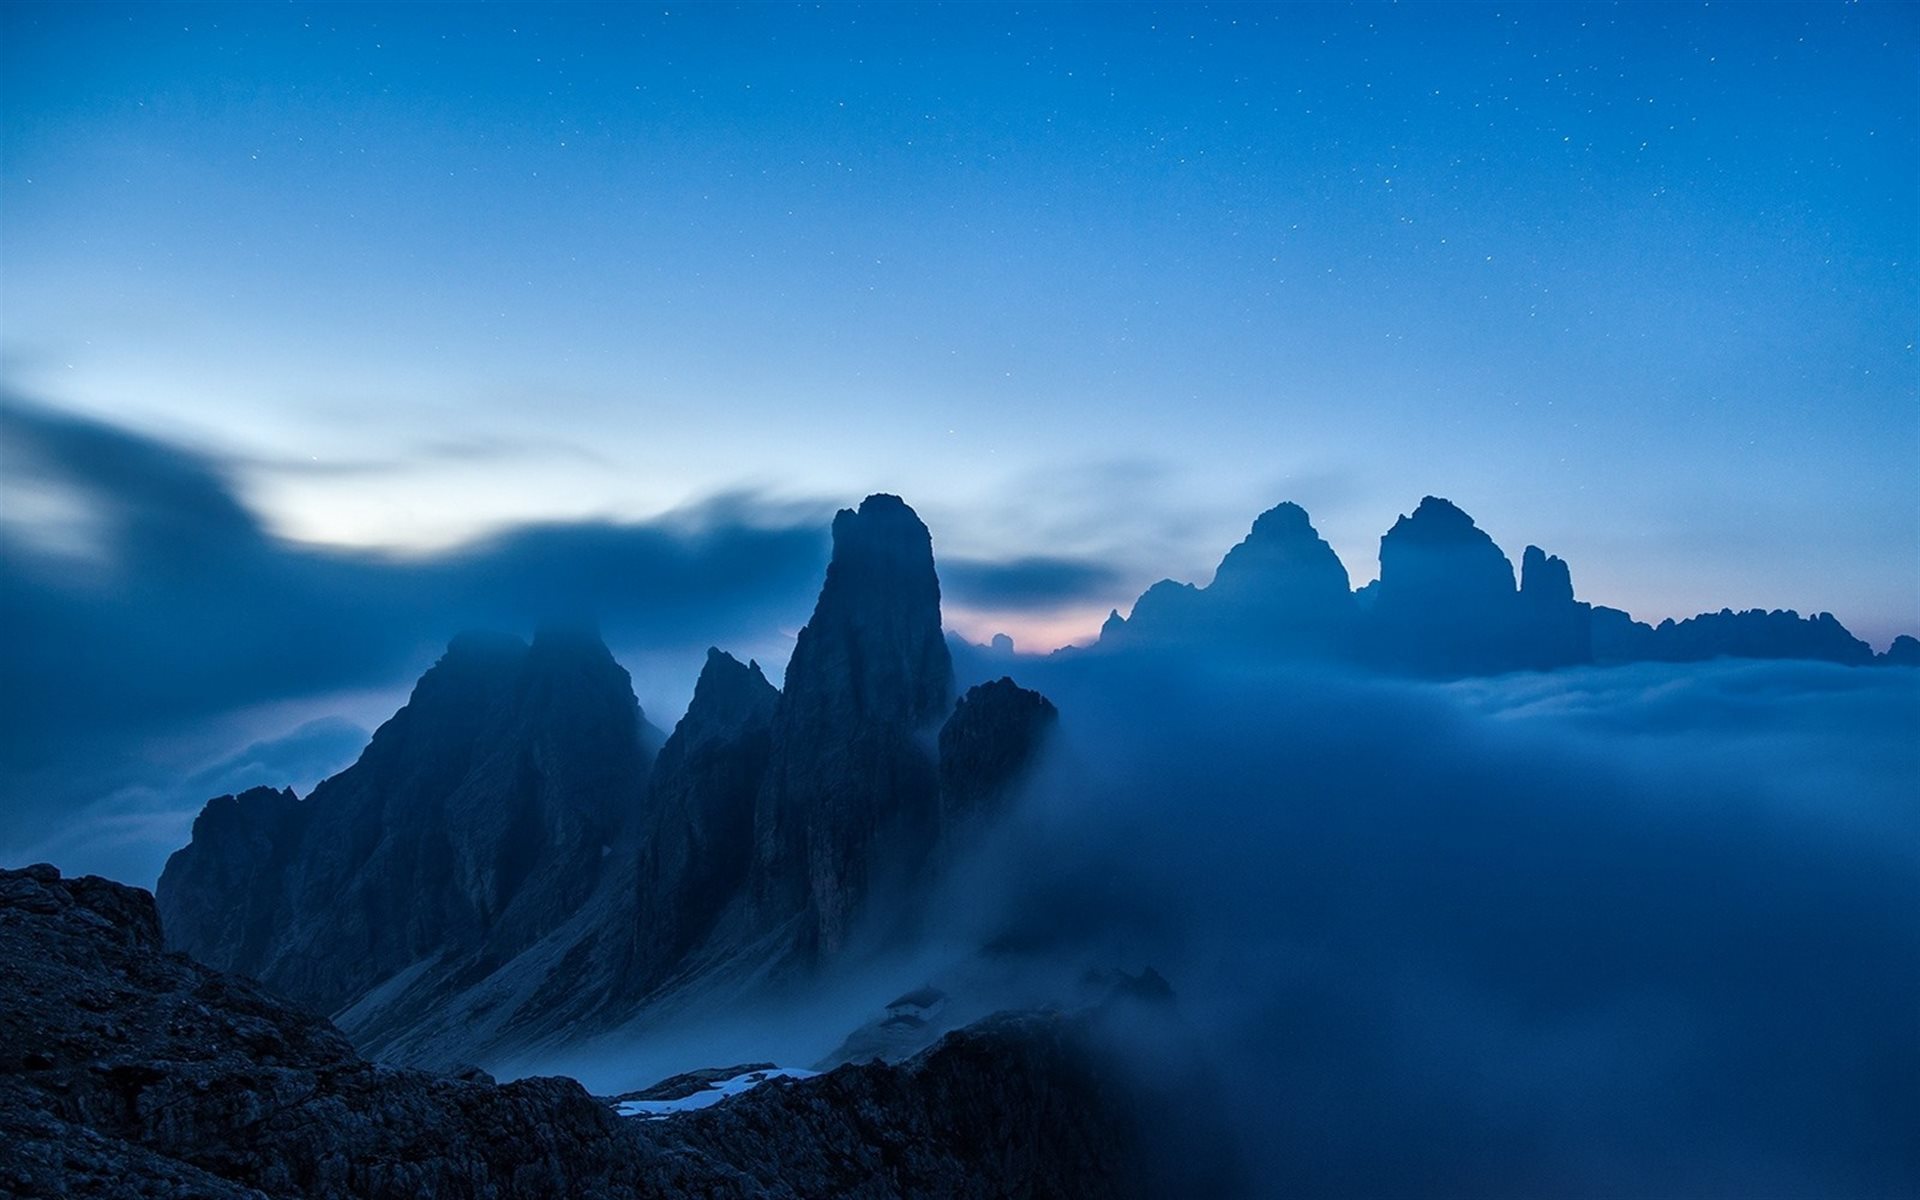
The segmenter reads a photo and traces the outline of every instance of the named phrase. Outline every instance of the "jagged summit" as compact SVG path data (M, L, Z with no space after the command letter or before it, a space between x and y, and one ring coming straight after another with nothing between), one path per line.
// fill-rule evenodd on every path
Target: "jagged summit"
M1447 499L1428 495L1380 539L1380 577L1355 593L1335 552L1315 533L1303 508L1286 502L1261 515L1247 537L1227 553L1208 588L1164 579L1144 592L1126 618L1115 609L1102 626L1097 646L1103 649L1171 648L1293 659L1316 656L1366 665L1390 673L1444 678L1597 662L1696 661L1719 657L1814 659L1852 665L1920 663L1920 641L1900 640L1878 657L1828 613L1804 617L1790 610L1721 611L1651 627L1620 611L1577 600L1568 563L1532 545L1525 547L1517 588L1511 560L1466 511Z
M1566 563L1557 556L1548 555L1537 546L1527 545L1523 553L1520 589L1521 594L1543 604L1571 603L1575 597L1570 572Z
M1417 601L1439 595L1462 596L1489 596L1511 593L1516 589L1512 565L1494 542L1465 511L1444 498L1426 496L1411 515L1402 515L1381 539L1380 558L1381 598L1388 604L1402 598Z
M1258 516L1246 538L1227 553L1208 591L1287 592L1298 596L1324 598L1344 594L1351 589L1347 571L1329 544L1317 533L1303 507L1287 501Z
M214 803L170 864L158 890L173 941L219 966L248 972L338 1019L365 1049L401 1060L441 1062L520 1039L621 1022L642 1006L728 971L733 979L812 963L841 951L875 896L906 897L951 831L998 807L1037 752L1054 711L1046 700L1007 681L976 691L958 711L929 530L899 497L876 494L833 520L833 554L812 616L798 636L781 691L752 663L710 647L686 713L664 741L644 722L627 676L590 625L545 624L529 642L506 634L461 633L352 767L321 784L307 801L273 792Z
M951 659L940 629L940 592L929 530L898 496L875 493L855 509L840 510L832 524L832 555L813 615L801 631L787 669L784 692L804 702L819 701L893 719L928 722L942 714L952 697Z
M1206 588L1164 579L1144 592L1124 619L1115 611L1101 628L1102 641L1128 645L1187 646L1238 643L1250 650L1299 657L1339 656L1347 650L1355 608L1347 571L1329 544L1320 537L1301 506L1287 501L1257 517L1247 537L1229 551Z
M754 821L758 843L751 890L759 926L798 917L802 955L830 954L844 944L853 915L871 888L873 868L910 869L930 844L937 803L937 772L921 736L952 704L953 669L940 618L940 592L929 533L912 509L894 495L875 495L833 519L833 554L813 615L798 636L773 724L773 752Z
M757 661L742 663L732 655L715 647L709 647L687 713L695 731L736 726L745 715L770 708L780 693L765 677ZM682 726L676 726L675 734L679 734L688 722L683 718Z

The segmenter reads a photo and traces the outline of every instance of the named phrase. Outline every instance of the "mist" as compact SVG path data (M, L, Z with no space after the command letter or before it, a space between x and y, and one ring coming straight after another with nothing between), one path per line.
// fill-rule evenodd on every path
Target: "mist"
M1018 814L948 893L952 918L1043 961L1083 955L1162 969L1228 1088L1227 1111L1275 1192L1315 1195L1870 1195L1895 1193L1914 1180L1920 1112L1920 682L1911 673L1776 663L1574 670L1441 685L1140 660L1046 664L1025 673L1063 709L1061 740Z
M1174 1025L1136 1026L1123 1052L1141 1066L1196 1046L1204 1069L1182 1117L1226 1125L1257 1193L1316 1196L1868 1196L1902 1194L1920 1168L1920 928L1920 676L1804 663L1721 663L1568 670L1441 684L1172 658L1084 656L1016 661L1014 675L1059 702L1063 722L1045 762L1015 807L945 876L914 949L847 967L807 993L738 1007L713 999L558 1060L519 1067L567 1070L610 1090L697 1065L763 1060L806 1066L899 992L931 979L954 994L953 1025L1004 1007L1073 1002L1086 971L1159 969L1176 991Z

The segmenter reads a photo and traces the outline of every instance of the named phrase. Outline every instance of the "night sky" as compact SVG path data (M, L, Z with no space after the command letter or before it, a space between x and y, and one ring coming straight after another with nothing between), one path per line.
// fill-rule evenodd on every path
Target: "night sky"
M1652 619L1733 605L1827 609L1879 646L1920 614L1920 438L1915 387L1916 9L1894 5L757 8L11 4L2 18L4 383L10 393L215 456L268 529L291 539L420 550L536 519L643 518L722 493L832 505L891 489L917 505L946 555L1088 563L1101 586L948 615L964 633L1013 629L1030 649L1082 635L1160 575L1201 580L1257 512L1284 498L1305 503L1360 583L1372 576L1378 535L1427 492L1452 497L1516 555L1530 541L1568 558L1581 595Z

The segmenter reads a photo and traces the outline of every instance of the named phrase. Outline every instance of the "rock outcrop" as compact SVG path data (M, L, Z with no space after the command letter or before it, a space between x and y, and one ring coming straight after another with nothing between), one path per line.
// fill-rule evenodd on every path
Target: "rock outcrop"
M0 1192L16 1196L350 1199L687 1197L1123 1197L1162 1194L1148 1150L1156 1133L1140 1093L1099 1049L1085 1020L1053 1014L1005 1015L951 1035L903 1065L850 1065L809 1080L771 1082L709 1108L649 1122L624 1119L569 1079L536 1077L499 1086L476 1071L462 1078L378 1066L361 1059L338 1030L250 981L163 951L158 916L147 893L94 878L67 880L46 866L0 872Z
M1564 561L1529 544L1523 553L1521 579L1515 615L1518 665L1529 669L1542 670L1592 661L1591 605L1576 601L1569 568Z
M974 824L1000 814L1012 790L1028 774L1058 720L1058 710L1043 694L1017 686L1011 678L1005 677L968 689L939 733L940 824L948 838L961 834Z
M1877 656L1876 661L1880 665L1920 667L1920 639L1909 635L1900 635L1894 638L1886 651Z
M658 982L662 973L701 944L744 886L753 861L755 806L771 754L774 720L781 696L753 662L745 666L723 652L711 649L688 711L660 752L649 800L648 830L641 840L634 877L643 939L622 974L631 990L640 993Z
M940 596L929 532L909 507L897 497L876 494L833 520L833 556L813 615L798 636L773 724L771 759L756 811L756 858L750 880L754 926L764 930L792 923L796 950L804 960L833 954L844 945L863 901L885 874L900 881L916 874L937 838L938 780L931 737L953 701L952 663L940 624Z
M203 961L256 970L266 962L287 913L286 876L308 812L291 789L259 788L210 800L193 822L190 844L170 857L163 880L168 924L176 932L175 945Z

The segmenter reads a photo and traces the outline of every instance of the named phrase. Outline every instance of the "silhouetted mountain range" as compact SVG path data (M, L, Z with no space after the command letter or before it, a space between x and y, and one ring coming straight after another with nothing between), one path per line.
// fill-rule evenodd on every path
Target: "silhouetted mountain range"
M1246 539L1230 550L1205 588L1163 579L1140 596L1127 618L1114 611L1101 630L1098 650L1206 648L1238 655L1344 661L1390 673L1443 678L1594 663L1702 661L1717 657L1815 659L1851 665L1920 663L1920 642L1904 635L1880 656L1826 612L1804 618L1792 610L1723 611L1649 627L1621 611L1576 600L1569 566L1535 546L1525 547L1518 583L1510 560L1467 514L1447 500L1429 496L1409 515L1401 516L1381 539L1378 580L1351 592L1346 569L1297 504L1285 503L1259 516Z
M1002 678L957 698L929 531L898 497L876 495L834 519L832 563L779 690L758 669L712 649L686 714L664 740L639 711L627 676L593 633L553 627L531 641L487 633L460 635L353 765L302 799L266 788L210 802L159 880L158 903L171 944L218 968L243 972L337 1020L365 1051L407 1062L444 1064L603 1029L692 994L799 977L857 942L907 929L954 842L991 818L1039 752L1057 714L1046 699ZM1518 578L1500 548L1455 505L1430 496L1382 537L1379 580L1353 592L1344 566L1296 504L1265 512L1204 588L1164 580L1107 623L1090 655L1173 650L1351 664L1371 671L1437 677L1639 660L1685 661L1723 655L1898 663L1920 659L1920 644L1906 638L1879 658L1828 615L1729 611L1651 627L1576 599L1567 564L1528 546Z
M834 520L832 560L813 617L800 633L782 692L726 654L711 650L688 711L664 743L640 712L627 678L594 635L546 629L532 642L475 633L458 637L355 764L301 800L265 788L211 802L162 874L156 894L170 943L217 968L243 972L338 1020L363 1048L410 1061L449 1063L502 1045L614 1024L674 988L793 973L844 950L878 891L910 907L944 839L996 805L1038 751L1052 705L1007 680L977 688L956 703L929 532L898 497L874 496Z

